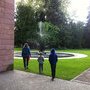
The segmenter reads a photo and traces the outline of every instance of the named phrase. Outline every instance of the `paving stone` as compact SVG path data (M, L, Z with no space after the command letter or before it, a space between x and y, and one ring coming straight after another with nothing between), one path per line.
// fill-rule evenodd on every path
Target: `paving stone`
M85 71L76 77L71 81L76 82L87 84L89 84L90 86L90 69L89 69Z
M52 82L51 79L51 77L42 75L34 74L22 71L14 70L15 71L3 72L5 73L0 73L0 90L90 90L90 86L88 85L75 82L68 81L59 79L56 78L55 81Z

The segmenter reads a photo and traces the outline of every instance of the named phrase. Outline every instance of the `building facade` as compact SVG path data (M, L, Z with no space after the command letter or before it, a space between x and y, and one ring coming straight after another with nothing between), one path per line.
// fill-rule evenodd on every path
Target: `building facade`
M14 46L14 0L0 0L0 72L9 70L13 70L13 60Z

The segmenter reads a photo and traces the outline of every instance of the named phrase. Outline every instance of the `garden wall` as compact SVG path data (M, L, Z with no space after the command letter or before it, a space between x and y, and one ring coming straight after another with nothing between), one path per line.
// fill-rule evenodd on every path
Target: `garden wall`
M9 70L13 70L13 59L14 45L14 0L0 0L0 72Z

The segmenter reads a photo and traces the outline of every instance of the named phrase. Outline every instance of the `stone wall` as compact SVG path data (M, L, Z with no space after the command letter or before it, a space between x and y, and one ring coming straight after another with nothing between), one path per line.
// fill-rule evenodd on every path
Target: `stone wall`
M0 72L10 70L14 69L13 68L13 59L14 45L14 0L0 0Z

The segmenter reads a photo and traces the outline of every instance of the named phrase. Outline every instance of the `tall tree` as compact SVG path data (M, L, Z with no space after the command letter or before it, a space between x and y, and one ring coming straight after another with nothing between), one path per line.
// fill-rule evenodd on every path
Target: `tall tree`
M84 47L89 48L90 48L90 10L87 18L88 20L84 30L84 38L85 42L84 43Z
M29 40L30 39L35 39L37 35L37 25L38 25L35 17L33 9L32 10L31 6L25 4L21 4L21 2L17 7L16 19L16 23L15 36L15 43L20 44L21 42L21 44Z
M63 27L60 31L59 38L60 47L67 48L82 48L83 44L83 34L84 24L81 22L73 23L75 22L69 22L68 24Z
M47 14L47 21L48 21L55 25L59 26L63 23L65 23L66 19L64 13L61 9L61 4L62 4L60 0L50 0L46 14Z
M83 37L84 23L82 22L78 22L76 23L72 23L72 43L71 44L72 48L82 48L83 46Z

